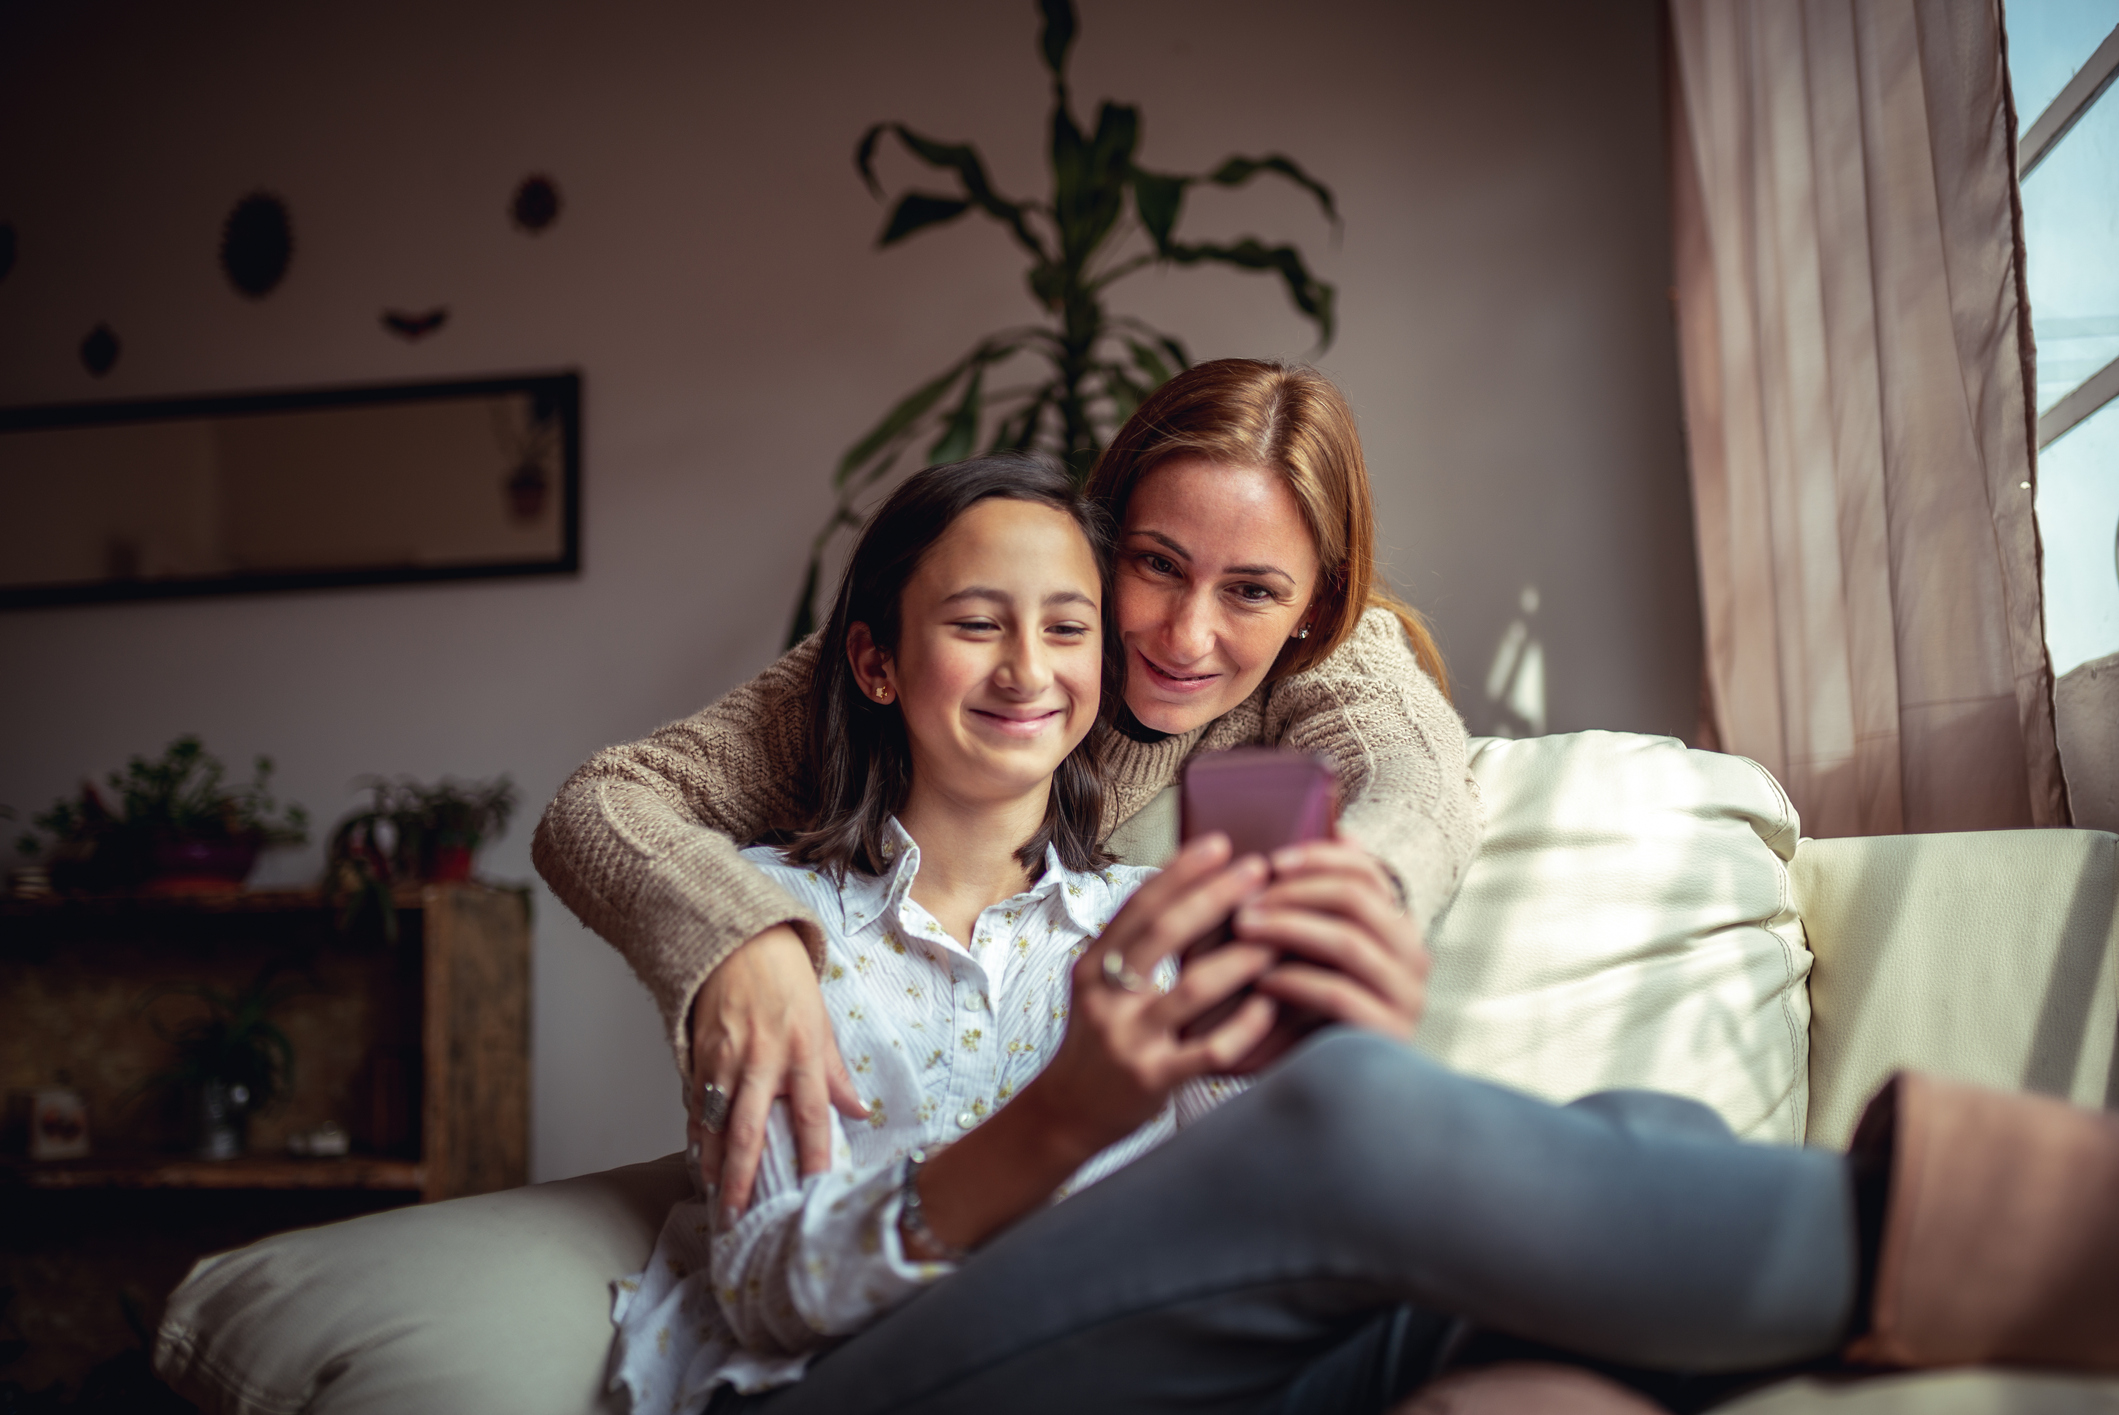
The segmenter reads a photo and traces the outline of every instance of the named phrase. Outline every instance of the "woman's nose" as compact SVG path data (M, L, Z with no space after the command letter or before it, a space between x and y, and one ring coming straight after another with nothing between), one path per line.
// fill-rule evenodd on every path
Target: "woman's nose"
M1164 627L1162 637L1168 656L1182 663L1194 662L1211 652L1214 642L1213 608L1210 596L1202 590L1192 589L1177 597L1171 606L1170 616Z

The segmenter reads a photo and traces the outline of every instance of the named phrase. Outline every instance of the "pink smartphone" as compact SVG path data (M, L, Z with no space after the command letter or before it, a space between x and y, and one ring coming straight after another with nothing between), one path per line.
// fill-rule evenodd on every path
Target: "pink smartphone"
M1180 792L1181 836L1186 841L1217 830L1230 836L1234 859L1249 854L1267 854L1287 844L1330 838L1336 814L1337 780L1333 766L1321 757L1277 748L1243 747L1201 757L1187 766ZM1183 1035L1196 1036L1223 1023L1252 992L1248 986L1187 1025ZM1182 959L1186 963L1230 940L1227 922L1183 950ZM1304 1022L1297 1029L1304 1030L1314 1022Z
M1181 836L1185 841L1219 829L1230 837L1235 857L1269 852L1291 843L1330 838L1336 813L1336 771L1321 757L1278 748L1246 747L1202 756L1187 767L1181 790Z

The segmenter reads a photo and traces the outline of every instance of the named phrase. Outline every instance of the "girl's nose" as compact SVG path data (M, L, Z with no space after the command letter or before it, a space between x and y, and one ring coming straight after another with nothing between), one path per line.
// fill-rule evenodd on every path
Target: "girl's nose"
M1045 691L1052 683L1054 674L1043 644L1035 632L1010 636L1008 650L1004 656L997 674L998 681L1007 690L1027 700Z

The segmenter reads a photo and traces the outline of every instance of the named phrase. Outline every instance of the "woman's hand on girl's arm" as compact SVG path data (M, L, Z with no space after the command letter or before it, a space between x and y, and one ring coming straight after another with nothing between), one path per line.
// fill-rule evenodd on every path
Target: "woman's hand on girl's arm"
M1256 856L1228 867L1229 842L1219 834L1188 845L1159 876L1143 885L1074 966L1067 1031L1050 1064L993 1118L935 1157L919 1176L927 1227L946 1244L972 1248L1039 1205L1087 1160L1155 1117L1177 1085L1196 1076L1226 1071L1266 1035L1277 1011L1270 999L1254 996L1219 1026L1196 1037L1182 1036L1184 1027L1259 978L1274 962L1273 951L1237 943L1219 948L1186 967L1172 991L1163 995L1149 982L1161 962L1220 924L1236 906L1264 886L1269 872ZM1130 992L1105 980L1105 957L1114 955L1141 988Z
M1285 956L1259 980L1260 990L1291 1006L1340 1022L1403 1039L1413 1036L1423 1011L1430 962L1416 923L1396 902L1395 887L1383 868L1360 847L1336 839L1286 847L1273 854L1273 883L1235 914L1234 936Z
M831 1108L853 1119L867 1115L841 1059L810 956L794 929L776 924L743 944L709 976L694 998L691 1015L693 1075L686 1099L690 1140L700 1148L702 1176L718 1175L722 1204L736 1214L748 1207L765 1140L765 1119L775 1098L788 1097L801 1174L818 1173L831 1167ZM698 1120L699 1090L711 1082L731 1098L725 1127L719 1135L708 1133Z

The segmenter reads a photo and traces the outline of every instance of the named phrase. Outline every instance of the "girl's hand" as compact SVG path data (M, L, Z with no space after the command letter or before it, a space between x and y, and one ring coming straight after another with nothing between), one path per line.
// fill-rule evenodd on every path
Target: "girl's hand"
M1218 1026L1193 1038L1181 1035L1187 1025L1261 977L1276 959L1273 949L1230 943L1187 965L1171 993L1159 993L1150 980L1162 962L1222 923L1236 907L1266 885L1269 870L1256 855L1228 865L1229 841L1216 833L1188 844L1159 876L1142 886L1073 967L1071 1008L1066 1035L1052 1061L1023 1094L1083 1160L1153 1118L1179 1083L1200 1075L1226 1071L1266 1036L1277 1012L1272 1000L1254 995ZM1107 967L1140 984L1136 992L1113 984Z
M1294 1009L1401 1039L1411 1038L1421 1017L1430 962L1417 925L1396 905L1394 888L1380 865L1358 846L1333 839L1285 847L1273 854L1273 883L1237 912L1233 927L1236 938L1271 949L1284 958L1259 981L1259 989Z
M706 979L692 1005L692 1081L687 1089L688 1139L700 1152L699 1174L709 1182L718 1174L722 1204L729 1213L740 1213L748 1206L765 1139L765 1120L773 1101L784 1094L789 1100L801 1174L819 1173L830 1167L830 1110L834 1107L851 1119L867 1115L841 1059L808 950L791 927L779 924L745 942ZM710 1081L731 1098L722 1133L709 1133L699 1122L700 1089Z

